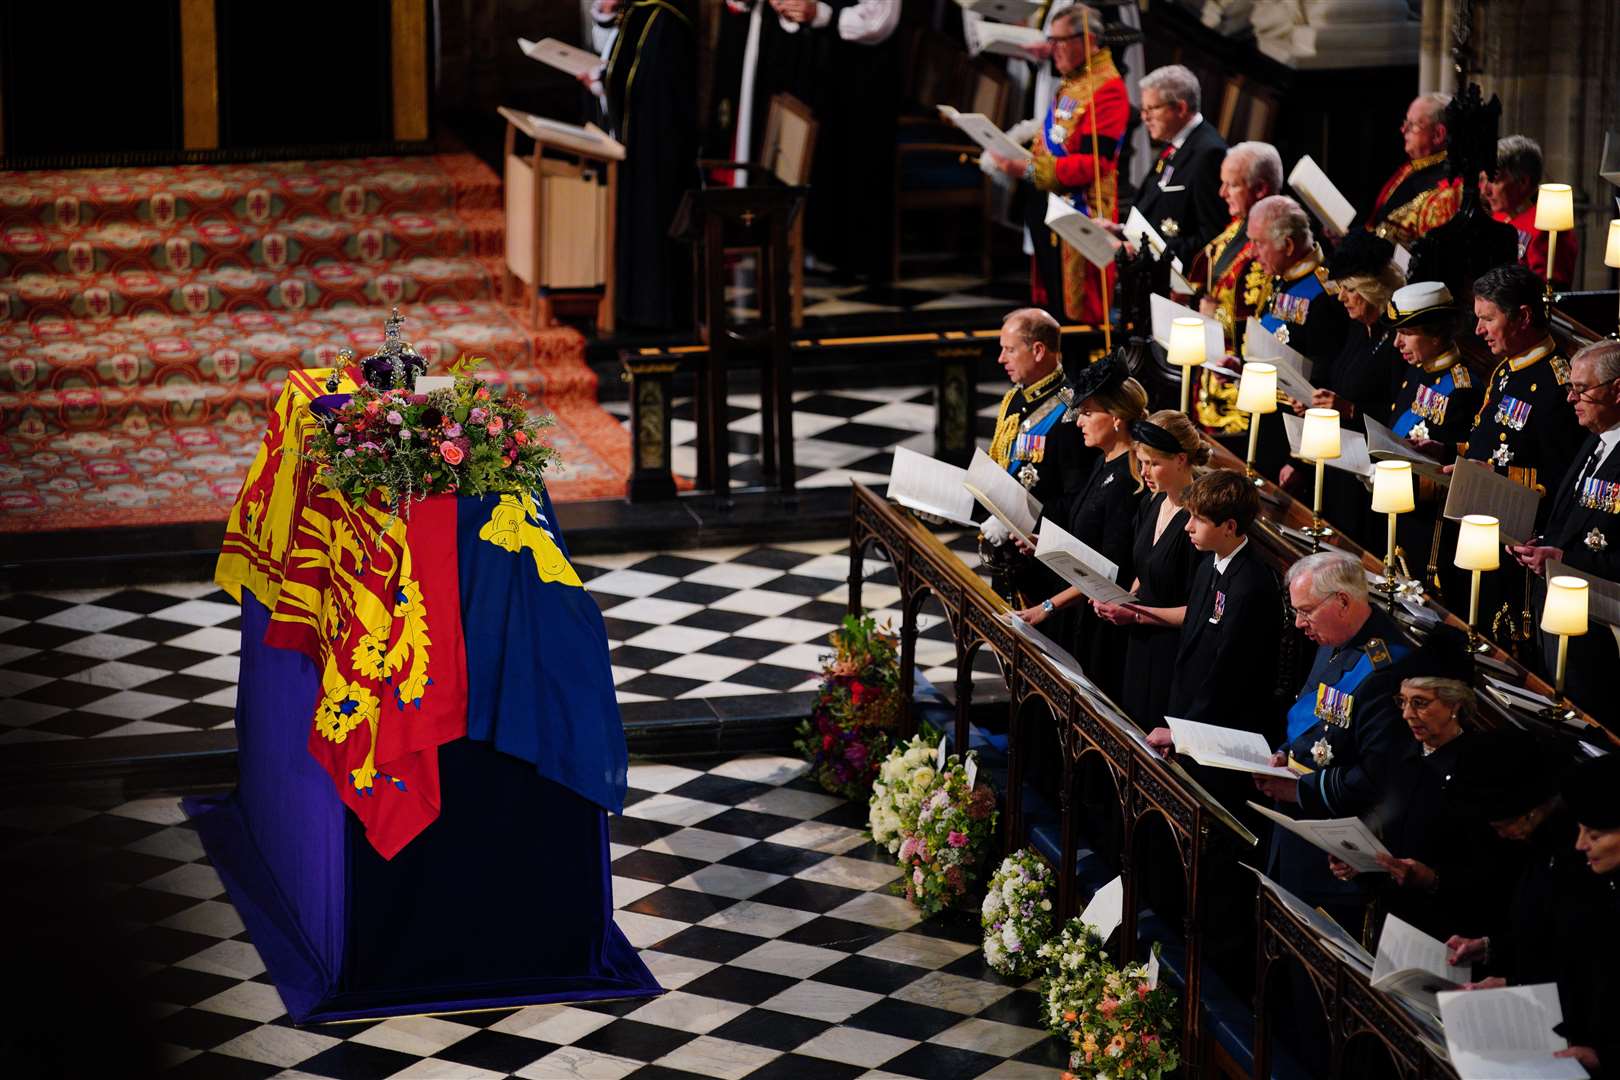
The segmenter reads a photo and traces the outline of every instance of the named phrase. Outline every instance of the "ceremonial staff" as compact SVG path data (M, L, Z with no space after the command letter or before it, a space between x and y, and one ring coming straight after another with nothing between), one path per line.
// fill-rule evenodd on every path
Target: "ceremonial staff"
M1093 164L1092 203L1092 217L1097 217L1101 209L1101 167L1097 118L1095 107L1095 80L1091 77L1090 66L1093 55L1093 40L1090 28L1089 11L1082 11L1081 19L1087 75L1086 88L1086 109L1088 113ZM1106 266L1097 267L1100 281L1100 291L1106 352L1112 353L1110 301ZM1116 200L1118 187L1116 175Z

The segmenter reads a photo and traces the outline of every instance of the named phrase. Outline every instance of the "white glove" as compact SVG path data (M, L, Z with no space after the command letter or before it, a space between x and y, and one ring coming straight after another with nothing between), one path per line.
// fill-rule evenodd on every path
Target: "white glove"
M1006 542L1010 536L1010 531L998 518L992 517L981 523L980 534L985 541L998 546Z
M1028 118L1017 123L1007 130L1006 134L1011 141L1020 145L1027 145L1040 131L1040 123L1033 118Z
M989 151L982 151L978 158L978 165L982 173L993 178L1005 176Z

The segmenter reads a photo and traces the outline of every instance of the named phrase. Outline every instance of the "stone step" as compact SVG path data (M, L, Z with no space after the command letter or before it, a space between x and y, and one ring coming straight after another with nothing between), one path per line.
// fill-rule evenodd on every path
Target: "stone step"
M0 228L20 223L73 231L123 222L167 228L176 222L216 215L258 225L312 214L356 218L407 210L498 209L502 206L500 178L470 154L332 160L171 166L162 168L122 167L104 169L0 172Z
M52 274L25 274L0 282L0 317L33 322L43 318L109 320L152 312L199 315L215 311L274 310L297 312L352 305L377 307L442 300L489 300L497 295L501 267L498 260L472 257L443 258L423 257L374 264L337 261L273 270L262 268L228 267L216 270L123 270L74 277Z
M100 273L133 270L186 272L236 267L275 270L330 261L373 263L423 257L501 256L503 249L503 213L498 210L401 210L389 214L349 219L312 214L260 224L219 217L192 218L167 227L119 222L79 230L17 223L0 229L0 277L19 277L25 274L61 275L77 279Z
M101 390L127 392L148 388L183 397L193 392L175 386L236 388L247 384L279 384L290 368L331 367L344 347L362 357L375 351L382 343L385 312L377 307L342 307L315 311L218 311L195 316L153 312L122 320L49 319L0 326L0 409L22 408L22 395L61 394ZM491 300L402 305L403 334L438 373L460 354L486 357L486 374L509 370L550 371L550 391L575 390L594 378L583 365L565 363L577 346L578 333L565 329L529 331L509 309ZM51 407L73 404L50 399Z

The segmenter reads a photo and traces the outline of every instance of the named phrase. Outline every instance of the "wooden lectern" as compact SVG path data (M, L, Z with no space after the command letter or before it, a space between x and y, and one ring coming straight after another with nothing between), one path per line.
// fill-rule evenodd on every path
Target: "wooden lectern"
M698 396L699 487L714 491L722 507L730 507L726 390L728 372L732 367L758 365L762 375L762 416L761 461L765 475L786 496L793 496L794 482L790 356L790 231L802 208L807 189L772 181L754 187L702 187L685 192L670 233L694 244L696 323L707 352ZM736 323L725 296L727 251L758 249L760 316L758 322Z
M598 293L596 327L605 334L614 330L615 207L618 164L625 158L624 146L593 125L579 127L501 106L498 111L507 122L505 141L505 250L504 297L511 304L520 286L527 292L530 323L536 328L553 325L552 296L569 293ZM533 144L527 157L516 153L520 133Z

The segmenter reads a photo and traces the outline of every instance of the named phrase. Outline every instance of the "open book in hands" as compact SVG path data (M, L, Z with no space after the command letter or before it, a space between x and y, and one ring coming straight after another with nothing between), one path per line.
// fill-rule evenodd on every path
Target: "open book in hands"
M1385 918L1371 977L1372 988L1402 997L1428 1012L1438 1016L1439 1010L1438 993L1458 989L1471 978L1470 969L1447 963L1448 952L1445 944L1389 913Z
M1166 723L1171 731L1176 751L1205 766L1296 780L1297 774L1286 766L1271 765L1272 752L1263 736L1255 732L1209 724L1166 716Z

